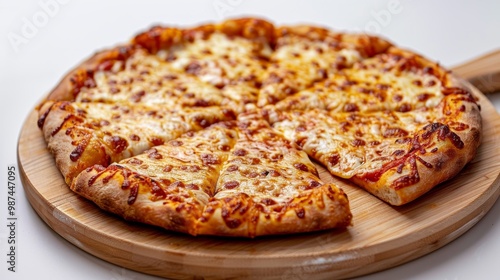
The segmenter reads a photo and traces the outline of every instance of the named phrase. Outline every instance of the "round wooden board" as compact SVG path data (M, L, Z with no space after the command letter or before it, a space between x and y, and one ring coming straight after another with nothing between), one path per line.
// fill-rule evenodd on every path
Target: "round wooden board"
M52 155L47 151L41 132L36 125L36 113L32 112L27 119L21 132L18 145L18 159L26 195L32 206L44 221L56 232L82 250L115 264L145 273L171 278L238 278L273 279L346 278L370 273L399 265L438 249L464 233L481 219L496 201L500 193L500 117L490 102L478 91L474 90L480 100L483 118L483 141L475 159L462 170L458 176L436 187L427 194L406 206L392 207L347 182L332 177L318 164L323 181L338 183L349 196L354 225L345 230L331 230L314 233L249 239L206 237L192 237L141 224L127 222L115 216L102 211L92 203L76 195L69 190L54 163Z

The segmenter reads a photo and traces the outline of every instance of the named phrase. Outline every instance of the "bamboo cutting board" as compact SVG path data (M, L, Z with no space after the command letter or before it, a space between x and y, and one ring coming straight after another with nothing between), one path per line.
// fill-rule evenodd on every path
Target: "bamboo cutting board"
M332 177L318 164L318 169L323 180L339 184L348 195L353 215L353 226L345 230L332 230L306 234L249 239L206 237L194 237L175 233L149 226L124 221L117 217L102 211L92 203L72 193L65 184L48 151L40 131L36 125L36 113L32 111L23 126L18 143L18 161L27 198L40 217L55 231L74 245L91 254L115 264L146 273L171 278L226 278L279 279L342 278L358 276L392 267L404 263L440 248L465 232L480 220L494 204L500 193L500 118L491 103L478 91L474 90L480 101L483 119L483 140L475 159L470 163L453 179L440 185L413 203L400 207L391 207L364 191L344 181Z

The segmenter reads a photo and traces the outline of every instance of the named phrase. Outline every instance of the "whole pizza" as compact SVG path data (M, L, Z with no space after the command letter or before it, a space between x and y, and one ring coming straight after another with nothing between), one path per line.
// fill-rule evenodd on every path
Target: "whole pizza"
M68 73L40 105L38 123L57 166L71 190L95 203L101 208L124 218L194 235L210 235L250 237L305 232L350 226L352 217L347 196L337 185L321 181L315 164L321 164L334 176L351 182L391 205L403 205L416 199L440 183L456 175L475 155L481 139L481 117L476 98L449 71L417 54L397 47L384 39L364 34L350 34L312 26L276 26L262 19L243 18L189 28L156 26L136 36L128 43L97 53Z

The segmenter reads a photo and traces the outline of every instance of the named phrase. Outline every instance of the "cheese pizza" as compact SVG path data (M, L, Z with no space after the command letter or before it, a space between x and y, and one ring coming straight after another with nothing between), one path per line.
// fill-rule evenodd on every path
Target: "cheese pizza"
M98 207L127 219L193 235L210 235L252 237L266 235L287 234L348 227L352 222L349 200L342 189L319 178L316 164L321 164L334 176L348 180L391 205L403 205L416 199L440 183L456 175L474 156L481 140L481 123L480 108L471 92L448 71L438 64L410 51L404 50L381 38L364 34L349 34L312 26L276 26L262 19L243 18L189 28L156 26L134 37L130 42L97 53L68 73L40 105L38 123L55 163L71 190L95 203Z

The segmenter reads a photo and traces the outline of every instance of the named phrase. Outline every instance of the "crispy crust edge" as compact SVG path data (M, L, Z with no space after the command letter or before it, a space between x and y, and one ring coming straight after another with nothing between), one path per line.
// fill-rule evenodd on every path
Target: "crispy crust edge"
M71 190L91 201L104 210L121 216L127 220L140 222L157 226L170 230L196 235L212 235L238 237L253 237L265 235L277 235L315 231L336 228L344 228L351 225L352 215L350 211L347 197L342 190L330 184L326 184L313 190L302 193L294 198L284 206L282 211L278 212L265 208L262 204L256 203L248 195L240 193L229 197L217 199L213 198L206 204L201 201L197 203L164 199L156 201L151 200L148 193L139 193L134 203L128 204L131 190L123 188L125 173L136 174L128 177L128 185L133 186L137 181L139 185L147 180L146 176L135 173L124 167L118 167L118 172L97 165L87 169L78 175L70 186ZM135 180L133 176L144 178ZM148 186L139 186L140 189ZM241 221L235 224L237 220Z
M43 104L40 109L39 120L43 118L43 123L41 128L49 151L54 155L56 165L65 179L66 184L70 185L74 178L87 167L95 164L108 165L110 161L105 145L95 137L93 131L79 126L79 117L72 113L73 107L69 108L70 104L64 101L55 102L49 101ZM86 143L85 149L83 149L79 155L77 160L73 161L69 158L79 144L84 142ZM77 141L78 145L72 145L73 141ZM69 129L72 133L66 133Z
M277 212L258 203L255 203L251 197L241 193L227 197L215 199L208 203L198 225L197 234L204 235L239 236L252 237L267 235L278 235L307 232L338 228L346 228L352 224L352 217L347 196L342 190L331 184L325 184L315 189L302 193L292 199ZM239 215L245 215L244 223L232 229L231 222L238 221Z
M118 165L111 165L119 169L116 171L97 165L86 169L76 177L70 187L71 190L89 200L93 202L103 210L116 214L122 217L126 220L138 222L162 227L166 229L196 235L196 226L197 220L201 213L201 205L191 202L186 201L164 200L152 201L149 196L150 193L141 193L141 189L148 188L147 184L149 178ZM139 188L134 201L131 205L129 201L134 184ZM127 177L129 188L124 188L125 177ZM125 171L134 176L126 176Z

